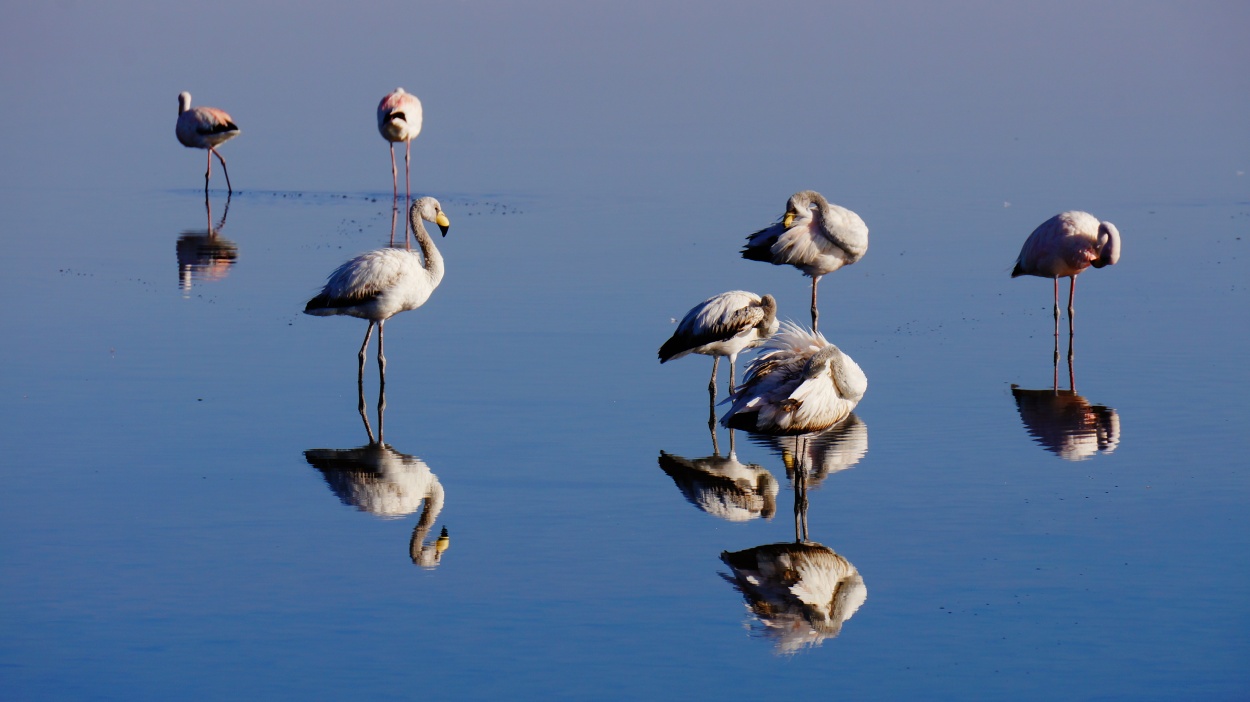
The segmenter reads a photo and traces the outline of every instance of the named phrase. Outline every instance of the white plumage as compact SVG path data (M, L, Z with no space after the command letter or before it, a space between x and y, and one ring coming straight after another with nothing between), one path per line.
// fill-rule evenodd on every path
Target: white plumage
M421 252L406 249L386 248L364 253L343 264L331 274L321 293L307 302L305 313L321 316L347 315L368 320L369 325L358 357L362 373L367 348L373 329L377 324L379 337L378 358L380 370L384 372L383 323L397 313L418 308L425 303L444 277L443 259L421 221L436 222L445 237L450 224L438 201L431 197L423 197L412 204L408 215Z
M748 366L746 378L730 397L731 407L720 420L724 426L760 433L777 434L797 434L825 430L847 417L862 398L867 388L867 377L851 358L817 332L805 330L792 322L785 322L778 333L765 342L759 355Z
M660 347L658 354L661 363L680 358L692 353L713 356L714 362L709 388L710 393L715 393L716 377L719 358L723 356L730 358L731 370L729 390L733 392L736 358L743 350L757 346L777 330L776 301L771 295L760 296L751 292L735 290L715 295L692 308L681 321L673 335Z
M745 259L793 266L812 278L812 292L811 309L813 330L818 330L817 286L821 277L860 260L868 249L868 229L863 220L853 211L831 203L816 191L799 191L791 196L782 219L775 224L749 236L742 253Z

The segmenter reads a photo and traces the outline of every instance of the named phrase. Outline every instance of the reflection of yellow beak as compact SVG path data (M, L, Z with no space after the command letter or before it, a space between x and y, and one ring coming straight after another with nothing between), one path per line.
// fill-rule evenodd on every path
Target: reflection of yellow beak
M795 216L793 212L787 212L784 217L783 222L783 226L787 229L791 227L793 221Z
M793 471L796 462L794 454L787 450L783 449L783 462L787 471Z
M450 540L446 528L444 528L440 536L435 543L435 549L437 553L441 554L449 548Z

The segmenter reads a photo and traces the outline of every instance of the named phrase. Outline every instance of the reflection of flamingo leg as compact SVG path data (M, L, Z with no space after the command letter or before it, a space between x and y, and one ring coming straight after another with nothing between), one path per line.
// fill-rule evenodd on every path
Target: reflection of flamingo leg
M378 443L374 436L366 410L364 389L363 384L363 377L358 377L358 410L366 429L369 439L370 445Z

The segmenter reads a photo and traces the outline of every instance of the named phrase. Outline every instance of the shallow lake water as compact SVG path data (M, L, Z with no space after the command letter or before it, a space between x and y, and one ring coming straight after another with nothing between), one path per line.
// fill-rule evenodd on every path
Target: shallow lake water
M5 233L0 398L6 491L0 499L0 695L7 699L552 699L661 699L824 694L875 699L1243 699L1249 695L1250 423L1250 283L1246 49L1240 34L1250 16L1241 6L1061 5L1049 10L797 5L784 12L750 5L624 8L454 5L387 27L391 5L364 12L325 6L285 32L281 12L239 5L234 19L190 17L162 6L6 8L3 110L19 138L0 145L0 228ZM781 217L788 195L806 187L858 212L871 229L868 255L820 283L821 331L862 366L870 386L851 419L818 438L774 438L708 428L708 357L657 363L656 350L695 302L732 288L776 295L782 318L806 323L809 281L795 270L741 259L744 237ZM414 145L413 191L438 197L452 224L438 243L448 274L427 304L387 323L384 410L371 351L359 397L355 363L365 322L301 313L336 265L391 239L389 159L372 121L377 99L398 84L423 97L428 125ZM1053 336L1050 280L1008 277L1019 246L1036 225L1062 209L1084 209L1116 224L1125 239L1121 263L1079 277L1074 335ZM204 155L174 141L175 95L181 90L234 113L244 133L222 148L236 191L202 190ZM804 551L840 588L830 611L817 614L761 596L752 571ZM65 116L112 139L63 138L44 104L59 89L80 91ZM411 39L411 59L382 63L366 49ZM1082 60L1037 37L1064 34L1096 47ZM216 67L190 61L227 36L235 43ZM839 43L796 40L819 26L839 33ZM92 63L110 31L129 42ZM1054 94L1092 96L1087 112Z

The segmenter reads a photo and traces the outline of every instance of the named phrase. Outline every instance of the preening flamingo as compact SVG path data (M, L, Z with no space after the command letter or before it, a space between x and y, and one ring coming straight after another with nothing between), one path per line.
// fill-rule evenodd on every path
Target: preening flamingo
M777 434L799 434L820 431L833 426L848 416L866 392L867 379L860 367L848 356L817 332L804 330L792 322L785 322L780 331L763 344L761 352L748 366L746 378L730 397L731 407L721 419L722 425L758 433Z
M660 348L658 354L661 363L683 357L691 353L712 356L714 361L708 392L715 394L717 370L720 357L729 357L731 365L729 392L734 390L736 357L745 349L758 346L778 329L776 300L770 295L760 296L751 292L735 290L716 295L698 304L684 316L673 335Z
M1037 227L1024 243L1011 275L1013 278L1025 275L1052 278L1054 282L1054 305L1055 333L1057 337L1060 313L1058 278L1070 277L1070 288L1068 305L1069 331L1073 331L1075 277L1091 266L1098 268L1116 264L1120 258L1121 241L1120 234L1114 224L1100 221L1091 214L1080 211L1067 211L1054 216Z

